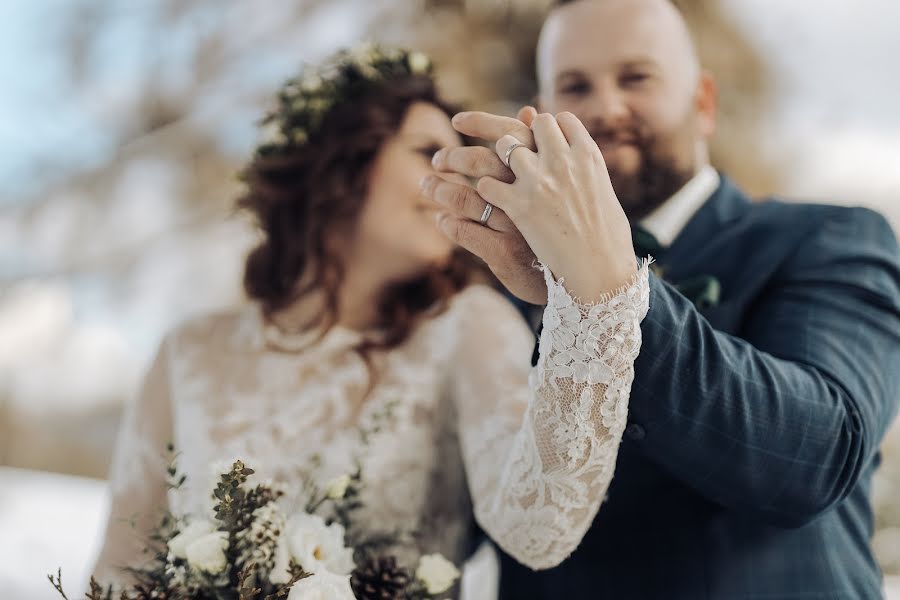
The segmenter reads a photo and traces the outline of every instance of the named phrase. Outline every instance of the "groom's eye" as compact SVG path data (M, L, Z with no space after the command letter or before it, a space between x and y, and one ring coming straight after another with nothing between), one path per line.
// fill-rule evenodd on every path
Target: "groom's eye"
M576 81L569 83L563 84L558 91L561 95L582 95L587 93L589 89L587 82L581 81Z
M620 78L620 84L624 87L640 85L649 79L650 75L648 73L640 72L631 72L623 74Z

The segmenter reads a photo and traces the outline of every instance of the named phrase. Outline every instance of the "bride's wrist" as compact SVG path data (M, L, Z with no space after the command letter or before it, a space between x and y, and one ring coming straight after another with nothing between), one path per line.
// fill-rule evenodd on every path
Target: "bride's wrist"
M582 304L594 304L609 298L609 296L628 286L634 279L638 269L636 262L633 258L614 266L605 266L599 263L591 261L584 261L584 267L576 270L563 279L563 285L567 291Z

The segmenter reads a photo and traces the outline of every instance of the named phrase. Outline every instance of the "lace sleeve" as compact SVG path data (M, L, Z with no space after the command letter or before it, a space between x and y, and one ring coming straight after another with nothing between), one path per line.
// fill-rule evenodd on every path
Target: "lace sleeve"
M142 552L147 544L149 531L158 525L167 505L166 470L168 466L166 447L172 438L171 407L169 394L168 343L164 342L145 378L136 401L126 406L120 428L109 477L111 504L104 543L93 573L101 583L118 585L128 581L121 568L125 566L136 566L148 557Z
M627 414L628 401L641 341L640 322L647 313L649 301L648 266L646 262L627 286L592 306L580 304L544 269L549 295L544 313L538 365L530 369L533 336L508 302L490 290L482 289L464 301L459 355L452 375L459 414L462 451L478 522L505 551L534 570L555 567L577 548L601 504L612 477Z

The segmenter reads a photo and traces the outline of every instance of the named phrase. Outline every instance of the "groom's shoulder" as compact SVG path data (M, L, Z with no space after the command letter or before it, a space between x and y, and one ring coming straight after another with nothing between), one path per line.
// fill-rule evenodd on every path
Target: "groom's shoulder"
M891 226L883 215L866 207L795 201L774 197L753 202L742 220L745 230L751 230L770 240L780 239L791 240L800 247L808 245L824 245L851 251L855 248L868 247L896 248L896 239Z
M833 281L846 285L861 286L880 297L888 299L900 290L900 254L894 232L886 219L879 213L867 208L789 201L772 199L754 203L737 228L744 232L742 247L766 246L772 250L764 255L780 264L776 271L784 280L801 281ZM888 300L893 306L897 300Z

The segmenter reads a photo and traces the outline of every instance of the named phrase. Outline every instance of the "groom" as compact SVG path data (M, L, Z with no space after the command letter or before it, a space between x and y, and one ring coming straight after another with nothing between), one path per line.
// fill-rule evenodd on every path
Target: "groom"
M652 254L657 261L630 402L630 416L609 495L577 550L559 566L536 573L503 556L501 597L507 599L598 599L879 598L882 577L870 547L873 521L870 499L872 476L879 463L879 445L897 409L900 392L900 254L885 219L868 210L771 201L753 204L731 181L708 166L707 142L715 126L716 96L713 78L701 70L683 18L667 0L578 0L556 4L542 30L537 59L541 111L575 113L600 146L615 194L632 224L638 255ZM520 233L492 225L509 221L497 208L482 226L484 202L453 188L426 186L428 192L453 215L440 221L449 236L484 259L508 288L519 297L537 304L544 293L539 273L531 269L532 254ZM438 170L511 181L510 172L495 152L477 147L439 151L434 160ZM480 113L459 114L453 123L461 132L495 142L508 133L530 146L533 110L524 109L517 120Z

